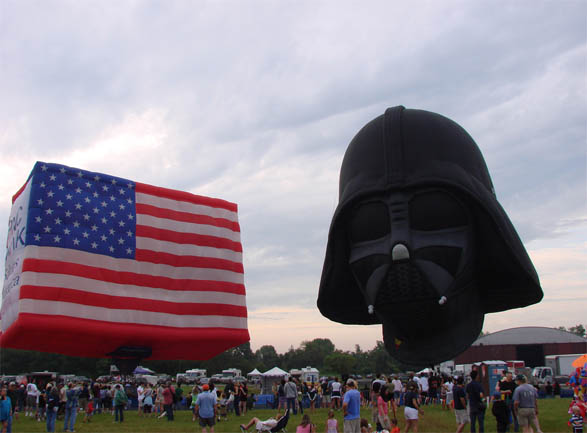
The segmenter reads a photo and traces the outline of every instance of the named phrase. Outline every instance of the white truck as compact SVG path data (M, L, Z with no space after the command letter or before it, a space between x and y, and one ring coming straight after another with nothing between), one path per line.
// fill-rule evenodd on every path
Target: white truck
M230 368L228 369L222 370L222 378L219 380L223 383L228 383L229 380L233 380L237 377L243 376L242 375L242 371L239 369L234 368Z
M545 366L541 366L535 367L532 371L532 382L536 384L545 384L548 382L553 383L554 378L558 376L570 376L575 371L575 367L571 366L573 361L583 354L564 354L562 355L549 355L545 356Z

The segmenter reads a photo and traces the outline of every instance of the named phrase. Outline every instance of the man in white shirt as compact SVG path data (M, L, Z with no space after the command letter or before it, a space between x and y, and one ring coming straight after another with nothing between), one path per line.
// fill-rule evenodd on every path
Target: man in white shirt
M393 378L392 382L391 382L393 386L394 398L396 402L396 406L397 404L399 407L400 398L402 391L403 385L401 381L396 374L395 376L394 374Z
M35 416L37 411L37 400L39 392L34 380L31 383L27 384L27 394L26 405L25 416Z
M426 373L422 373L420 376L420 381L419 381L421 388L421 390L422 402L426 404L428 403L428 395L429 387L428 378Z

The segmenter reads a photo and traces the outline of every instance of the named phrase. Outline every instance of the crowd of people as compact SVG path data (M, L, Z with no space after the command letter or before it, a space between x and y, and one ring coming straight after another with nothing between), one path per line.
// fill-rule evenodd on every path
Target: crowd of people
M302 421L297 428L296 433L316 433L310 417L319 407L329 409L324 433L400 433L398 420L402 411L405 422L404 432L418 431L418 421L427 405L441 405L442 410L453 410L456 421L456 433L462 433L468 424L471 432L483 432L486 412L491 404L491 414L496 418L497 432L515 431L542 433L538 416L538 394L536 388L528 383L524 375L514 375L505 369L502 378L487 395L479 380L478 373L475 369L467 376L452 377L431 373L411 374L402 381L397 375L387 377L381 376L370 382L364 382L360 391L357 381L351 378L341 382L338 377L324 378L318 383L304 383L291 376L275 385L277 415L266 420L254 417L240 426L243 433L254 427L257 431L270 431L286 415L302 413ZM130 409L131 398L137 403L138 416L164 418L173 422L175 411L179 405L192 410L192 422L198 422L204 433L214 433L214 426L231 412L238 416L245 416L254 404L255 396L245 383L227 383L223 389L216 388L214 384L196 385L184 397L182 388L168 382L155 385L137 384L136 388L127 383L102 384L98 383L37 383L33 380L27 384L3 383L0 395L0 421L1 433L12 431L12 420L19 416L45 422L47 431L55 432L57 420L63 421L63 431L74 431L76 422L83 415L83 423L90 423L94 414L107 413L112 415L114 423L124 423L124 411ZM569 424L575 433L582 433L586 406L571 405ZM360 409L370 408L371 419L361 418ZM342 412L342 429L338 423L336 412Z

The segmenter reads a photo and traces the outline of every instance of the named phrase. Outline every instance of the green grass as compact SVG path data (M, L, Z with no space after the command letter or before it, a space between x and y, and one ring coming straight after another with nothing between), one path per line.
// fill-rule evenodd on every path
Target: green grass
M75 430L80 433L103 432L182 432L199 433L201 429L198 424L191 421L192 416L190 411L179 411L175 413L175 422L169 422L164 419L159 420L154 418L140 418L135 411L125 413L125 423L113 424L114 417L108 414L99 414L94 416L91 423L83 423L83 414L78 416L76 423ZM572 430L567 426L569 399L549 399L539 401L539 418L542 429L545 433L568 432ZM443 411L440 406L424 406L424 415L420 417L419 426L419 432L450 432L456 429L455 417L453 411ZM248 412L245 416L237 417L233 414L229 414L229 420L216 423L215 432L229 432L240 433L239 424L244 423L254 416L262 419L266 419L274 415L277 411L268 409L255 409ZM13 422L13 432L45 432L45 424L22 416ZM305 413L309 413L318 433L324 433L328 409L317 409L313 415L307 409ZM485 432L496 432L495 420L488 409L485 420ZM287 428L288 432L293 433L301 420L301 414L291 416ZM398 421L403 433L405 423L403 416L403 408L399 408ZM335 416L339 422L339 432L342 433L342 414L339 410ZM361 409L361 416L370 420L370 409ZM63 420L58 420L56 424L56 432L63 431ZM470 431L467 425L465 432Z

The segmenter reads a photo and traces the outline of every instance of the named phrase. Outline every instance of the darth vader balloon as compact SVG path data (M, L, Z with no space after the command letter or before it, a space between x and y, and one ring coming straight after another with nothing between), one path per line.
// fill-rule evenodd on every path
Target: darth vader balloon
M508 217L497 201L483 156L472 138L458 124L438 114L399 107L392 108L366 125L352 140L346 152L340 172L339 203L332 220L317 305L324 317L346 324L382 324L385 346L392 356L405 363L415 365L429 365L453 358L467 348L481 333L484 314L522 307L539 302L543 296L536 272Z

